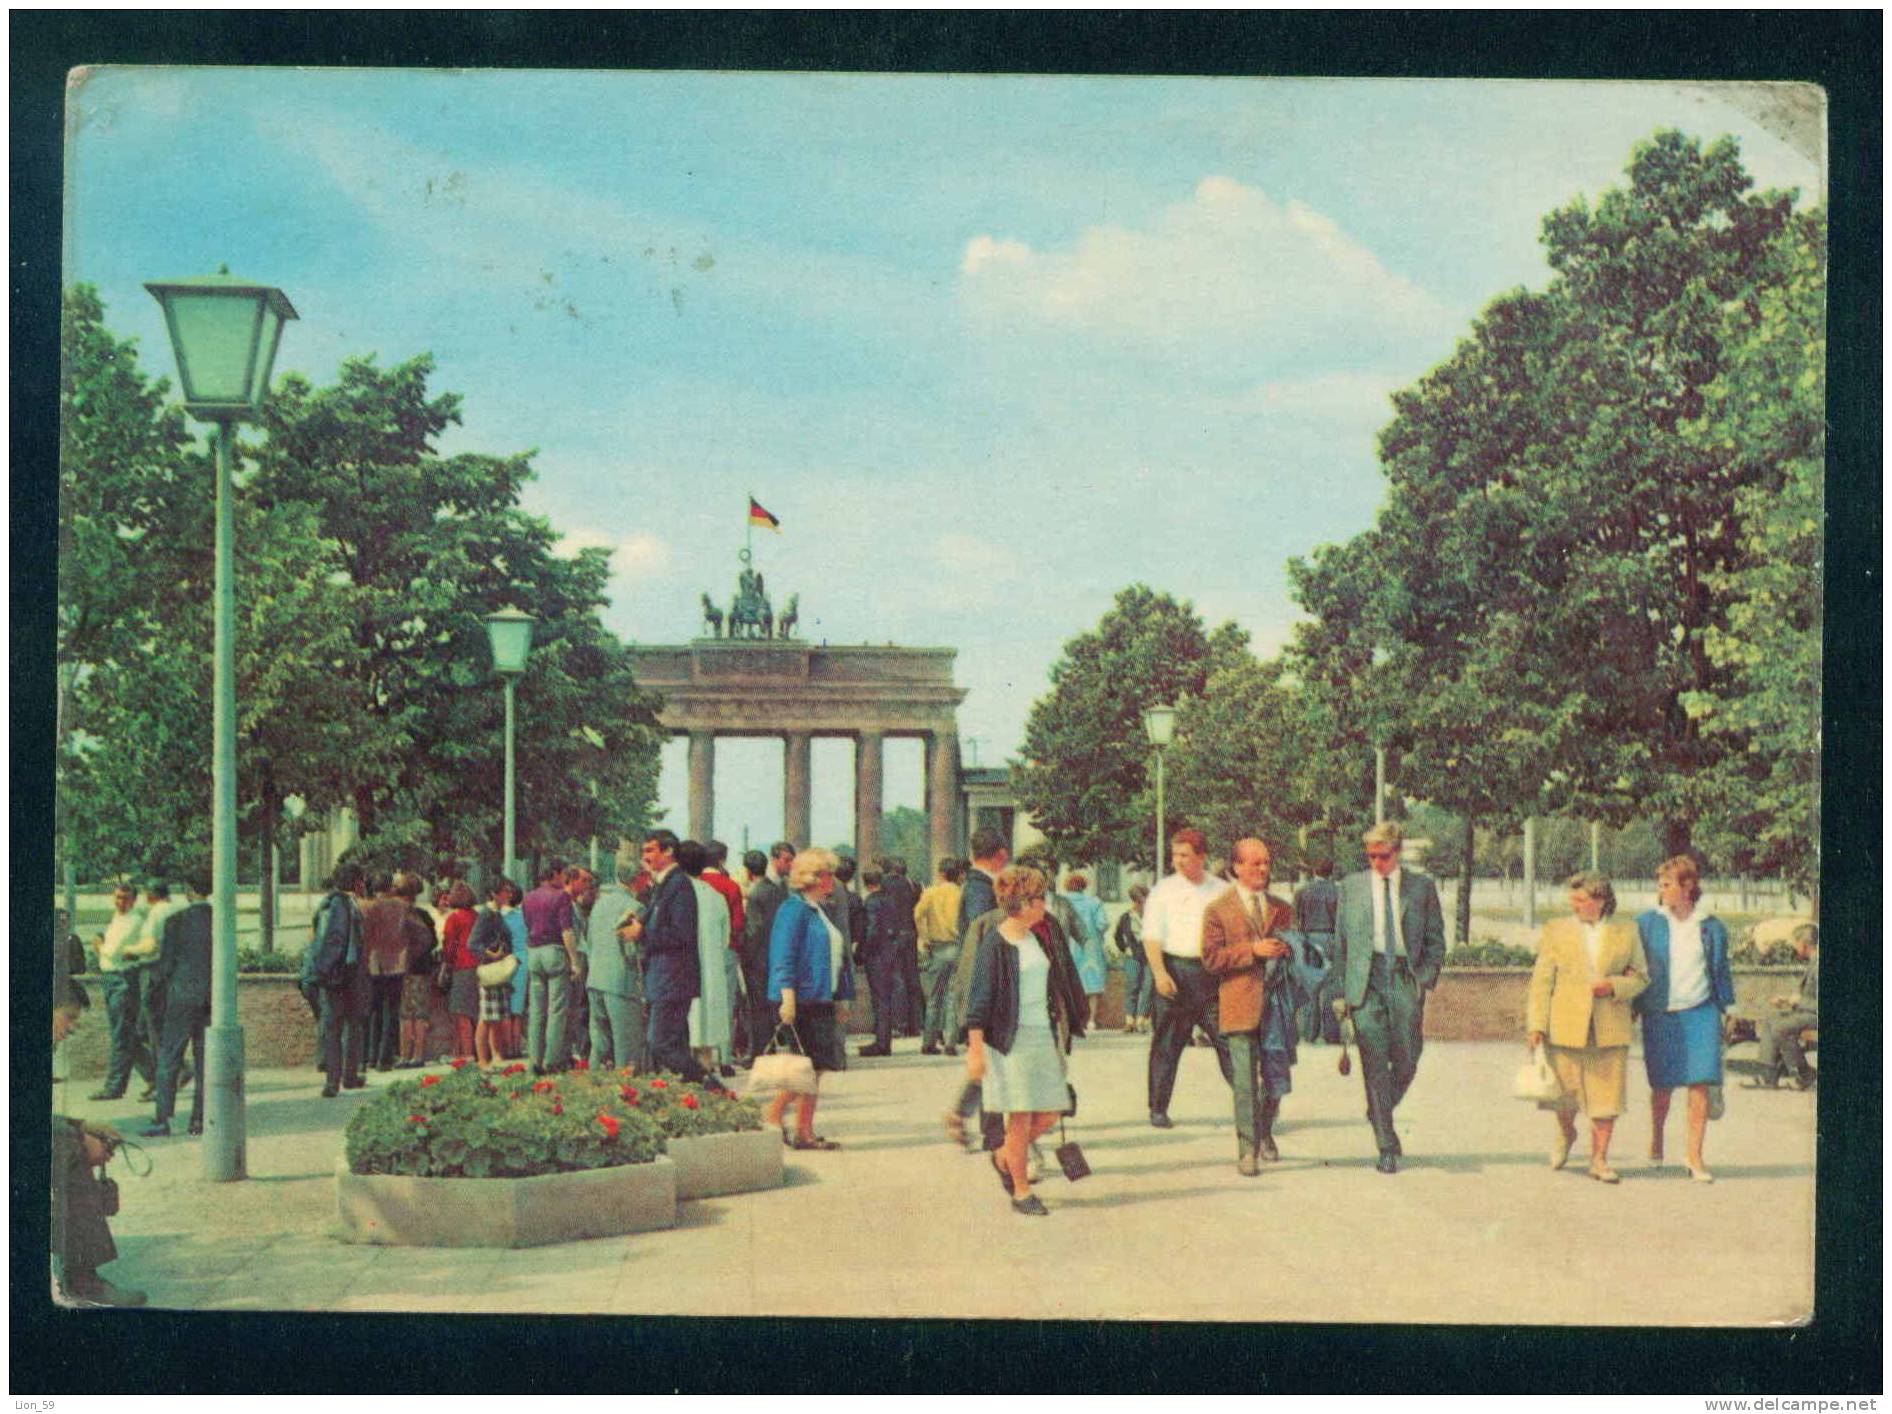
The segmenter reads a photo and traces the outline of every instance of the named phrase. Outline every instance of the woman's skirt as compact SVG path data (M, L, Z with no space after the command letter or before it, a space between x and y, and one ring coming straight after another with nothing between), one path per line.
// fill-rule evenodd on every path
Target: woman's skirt
M401 1021L426 1021L431 1017L433 987L431 975L411 972L404 979L399 1013Z
M1706 1001L1682 1012L1650 1012L1643 1015L1643 1051L1650 1088L1660 1090L1699 1084L1717 1085L1722 1083L1720 1014L1711 1001Z
M479 1017L481 1009L480 989L477 978L477 969L468 968L453 972L451 986L448 997L448 1008L451 1013L471 1020Z
M512 991L509 981L498 986L480 988L479 1005L479 1020L488 1023L504 1022L508 1017Z
M1048 1028L1020 1028L1015 1035L1010 1053L1001 1055L990 1047L986 1047L987 1068L983 1084L982 1107L989 1115L1031 1112L1063 1112L1069 1105L1064 1059L1058 1047L1055 1033Z
M845 1058L834 1003L799 1003L793 1029L800 1052L810 1058L817 1073L846 1069Z
M1580 1048L1548 1046L1547 1055L1563 1089L1563 1097L1552 1107L1566 1111L1579 1110L1590 1119L1613 1119L1624 1111L1628 1046L1597 1047L1593 1045Z
M1104 945L1101 938L1093 938L1080 945L1073 944L1073 958L1084 992L1089 995L1101 994L1105 989L1108 971Z

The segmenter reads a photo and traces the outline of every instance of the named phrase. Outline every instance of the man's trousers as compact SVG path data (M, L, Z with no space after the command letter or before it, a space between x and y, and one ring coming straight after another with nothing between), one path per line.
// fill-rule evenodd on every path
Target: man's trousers
M1234 1078L1228 1046L1218 1026L1219 983L1197 959L1165 955L1164 965L1176 985L1176 996L1165 999L1158 990L1154 1000L1152 1036L1148 1065L1148 1101L1151 1114L1167 1114L1177 1076L1180 1059L1196 1027L1201 1024L1209 1032L1224 1080L1232 1086Z
M103 1090L115 1096L123 1095L134 1068L148 1086L156 1083L155 1057L147 1042L143 1025L144 997L152 974L148 968L102 974L102 984L110 1035L110 1056Z
M1413 1080L1422 1047L1424 996L1404 960L1374 955L1363 1005L1352 1013L1368 1112L1379 1153L1399 1155L1402 1151L1393 1123L1393 1114Z
M199 1082L193 1092L190 1125L200 1131L203 1123L206 1085L202 1083L205 1061L205 1036L210 1017L209 1002L170 1005L166 1012L164 1037L157 1066L155 1122L166 1125L173 1116L185 1049L189 1046Z

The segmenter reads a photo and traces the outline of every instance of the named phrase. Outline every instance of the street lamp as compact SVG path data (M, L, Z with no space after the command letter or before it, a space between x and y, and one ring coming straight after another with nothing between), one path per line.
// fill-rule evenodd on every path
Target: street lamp
M281 290L232 277L225 266L217 275L145 285L163 309L182 386L185 410L195 418L215 424L215 541L213 695L213 823L212 890L214 938L212 1012L205 1039L203 1175L211 1182L240 1180L247 1175L243 1096L244 1038L237 1011L236 905L236 790L232 453L235 422L256 415L267 390L284 323L299 316Z
M1155 879L1162 879L1165 868L1165 802L1164 752L1174 739L1176 708L1166 705L1157 705L1145 708L1142 715L1146 736L1156 753L1156 860Z
M515 687L517 679L525 670L535 619L527 613L510 606L485 616L495 671L504 678L505 710L505 744L503 869L509 878L514 876L515 824Z

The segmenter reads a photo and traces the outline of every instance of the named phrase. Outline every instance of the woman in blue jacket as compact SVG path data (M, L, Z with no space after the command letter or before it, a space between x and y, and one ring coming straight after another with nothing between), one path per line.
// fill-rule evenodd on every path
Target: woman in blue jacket
M1687 1170L1694 1182L1711 1183L1714 1177L1704 1166L1702 1151L1710 1104L1709 1088L1722 1082L1721 1051L1722 1015L1736 1000L1728 958L1728 932L1721 920L1698 912L1701 889L1697 864L1685 855L1662 863L1657 874L1658 907L1639 915L1637 925L1649 967L1649 984L1633 1003L1642 1018L1644 1059L1651 1093L1652 1133L1649 1155L1651 1165L1660 1165L1664 1156L1664 1130L1674 1087L1688 1088Z
M834 889L837 855L819 847L797 853L787 875L788 896L778 909L770 932L768 998L777 1003L780 1021L793 1030L801 1053L810 1058L817 1074L846 1068L834 1003L852 999L854 994L848 943L819 905ZM840 1145L813 1132L817 1095L799 1095L796 1130L792 1138L783 1128L784 1142L794 1149L833 1150ZM781 1129L791 1094L784 1089L766 1109L767 1122Z

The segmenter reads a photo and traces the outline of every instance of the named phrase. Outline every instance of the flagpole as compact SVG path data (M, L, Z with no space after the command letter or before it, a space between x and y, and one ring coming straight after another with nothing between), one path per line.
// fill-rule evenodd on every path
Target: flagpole
M745 541L745 548L752 560L753 548L753 516L750 512L750 508L746 506L744 515L746 540ZM751 492L749 498L751 507L754 503L754 498Z

